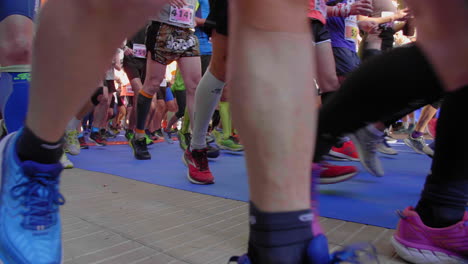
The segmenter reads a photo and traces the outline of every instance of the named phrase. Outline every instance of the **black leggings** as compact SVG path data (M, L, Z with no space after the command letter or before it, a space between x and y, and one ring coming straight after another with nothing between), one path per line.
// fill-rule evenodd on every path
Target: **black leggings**
M319 116L316 151L314 156L316 162L320 161L323 155L327 154L333 144L341 136L351 133L373 122L381 121L389 125L417 109L440 99L444 94L443 89L433 70L417 46L412 45L406 47L398 48L382 55L370 59L362 65L346 79L339 91L335 93L328 103L322 106Z
M186 90L180 91L175 90L174 93L178 106L178 112L175 114L177 118L179 118L183 117L185 113L186 103Z
M437 128L437 138L431 172L427 179L420 201L433 207L453 209L446 218L455 215L457 220L463 215L468 199L468 162L467 141L453 135L456 131L460 131L460 121L465 119L464 113L465 105L468 100L468 85L455 92L445 93L441 84L430 64L416 45L395 49L365 63L349 77L330 101L324 105L320 111L315 155L317 163L342 134L352 133L370 123L378 121L389 123L420 107L434 102L444 96Z

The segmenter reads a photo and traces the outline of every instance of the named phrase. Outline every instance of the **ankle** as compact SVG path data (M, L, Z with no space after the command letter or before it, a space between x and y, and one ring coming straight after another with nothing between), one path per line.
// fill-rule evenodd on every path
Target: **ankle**
M24 129L19 132L16 148L19 157L21 161L29 160L40 163L49 164L58 163L63 153L63 138L56 142L49 142L45 141L40 138L31 130L26 126Z

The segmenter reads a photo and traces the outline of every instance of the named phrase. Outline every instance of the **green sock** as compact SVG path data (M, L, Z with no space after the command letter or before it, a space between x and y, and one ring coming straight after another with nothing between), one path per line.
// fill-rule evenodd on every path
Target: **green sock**
M182 125L180 132L183 134L189 133L190 123L190 116L188 112L188 108L186 108L185 111L182 121L183 122Z
M224 139L226 139L230 137L232 133L232 126L231 119L229 102L220 102L220 109L219 107L220 114L223 130L223 135Z

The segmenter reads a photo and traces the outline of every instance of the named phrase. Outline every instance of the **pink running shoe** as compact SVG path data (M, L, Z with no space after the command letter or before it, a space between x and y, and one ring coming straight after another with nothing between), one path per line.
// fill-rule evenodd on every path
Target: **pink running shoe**
M458 263L456 264L468 263L468 213L465 213L463 220L456 224L445 228L432 228L426 227L413 207L408 207L402 212L398 212L401 218L397 230L391 240L393 246L400 257L409 262L417 264L443 264Z

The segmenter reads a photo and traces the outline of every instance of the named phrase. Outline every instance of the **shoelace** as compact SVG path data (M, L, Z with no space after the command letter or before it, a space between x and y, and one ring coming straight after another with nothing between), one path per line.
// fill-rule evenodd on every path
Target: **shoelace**
M25 228L33 230L43 230L55 224L57 220L55 214L58 210L58 206L63 205L65 201L64 197L59 192L57 186L59 182L58 178L56 178L48 174L37 174L32 176L27 175L28 180L25 182L17 185L12 188L12 197L15 199L22 199L22 204L27 210L22 213L24 219L21 225Z
M195 161L200 170L200 171L204 171L208 170L208 164L207 153L207 149L203 149L205 150L197 150L193 151Z
M69 136L71 137L70 140L73 145L78 145L80 144L78 138L78 132L76 131L72 131Z

